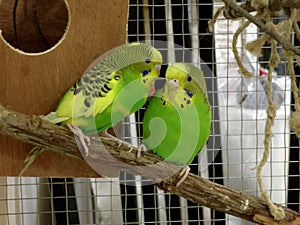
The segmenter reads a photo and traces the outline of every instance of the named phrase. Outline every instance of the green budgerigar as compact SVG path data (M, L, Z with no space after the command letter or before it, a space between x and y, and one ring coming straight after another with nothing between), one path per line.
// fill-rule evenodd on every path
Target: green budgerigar
M176 186L179 186L187 176L190 170L188 166L206 143L210 135L211 121L211 114L206 85L202 71L193 65L186 63L175 63L166 70L166 81L163 89L158 90L151 99L144 115L143 124L143 144L146 148L151 150L167 161L184 166L181 174L182 176Z
M134 112L144 105L146 101L154 81L159 75L160 69L162 62L162 57L159 51L150 45L142 43L132 43L120 46L107 53L104 58L102 57L91 65L84 74L65 94L59 103L55 112L46 117L54 123L69 124L69 128L77 134L76 127L78 127L83 131L89 133L104 131L119 122L125 117Z
M160 68L162 61L162 57L159 51L149 45L141 43L130 43L132 44L123 45L114 49L110 52L106 54L105 58L101 59L99 63L95 62L91 65L80 79L68 90L59 103L55 112L55 116L62 119L62 125L68 123L80 127L83 131L88 132L102 131L114 125L128 115L139 109L145 103L154 80L159 76ZM118 101L115 107L114 105L117 98ZM113 117L111 113L117 113ZM119 116L116 111L121 112ZM139 99L134 98L137 95ZM136 102L132 101L139 100Z
M115 48L98 59L89 67L83 75L64 95L61 99L55 111L42 118L56 124L67 125L72 132L77 135L84 148L86 155L88 154L89 138L82 133L93 133L102 132L102 135L112 138L114 137L107 134L106 130L122 120L125 117L137 110L145 104L154 81L159 75L162 62L162 57L159 51L150 45L143 43L130 43Z

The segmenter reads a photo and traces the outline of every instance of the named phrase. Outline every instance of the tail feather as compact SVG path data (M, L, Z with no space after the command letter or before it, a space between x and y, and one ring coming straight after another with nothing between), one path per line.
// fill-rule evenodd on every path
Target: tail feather
M42 115L39 117L42 118L44 120L45 120L51 123L56 124L66 121L70 118L68 117L58 117L56 116L56 112L52 112L47 115L46 116Z

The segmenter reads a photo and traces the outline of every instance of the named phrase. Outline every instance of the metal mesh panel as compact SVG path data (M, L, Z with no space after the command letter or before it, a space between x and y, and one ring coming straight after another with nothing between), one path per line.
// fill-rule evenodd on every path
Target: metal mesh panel
M211 72L205 74L213 116L212 132L206 147L191 165L191 172L221 184L255 195L260 196L254 169L261 158L263 150L264 127L266 119L266 94L263 74L267 68L269 47L265 45L262 58L252 57L244 48L245 43L256 38L260 33L255 26L249 26L239 39L238 46L244 65L257 76L250 79L243 79L238 72L238 68L231 52L231 42L233 33L243 21L229 21L221 18L216 22L214 36L207 32L207 22L213 16L213 12L222 4L215 1L181 0L166 0L162 1L146 0L130 0L128 27L128 42L148 40L151 44L158 40L168 43L159 49L163 53L165 60L162 72L168 64L177 61L193 62L200 67L207 66ZM42 178L21 178L9 177L0 179L0 224L56 224L199 224L204 225L223 224L234 225L251 223L201 206L176 196L163 192L139 176L122 173L120 178L103 179L71 178L50 179ZM272 139L270 159L263 171L264 182L273 201L287 206L299 212L299 141L289 130L288 121L292 101L289 76L287 74L285 62L283 60L274 75L274 93L273 100L278 102L277 118L273 128L274 138ZM137 146L141 143L143 108L140 111L125 119L122 125L121 138ZM192 57L183 52L188 51L199 57Z

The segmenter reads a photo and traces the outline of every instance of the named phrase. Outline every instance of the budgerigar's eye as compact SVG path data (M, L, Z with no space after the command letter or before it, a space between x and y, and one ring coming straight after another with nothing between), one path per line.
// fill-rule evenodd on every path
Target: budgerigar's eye
M191 82L192 81L192 77L190 76L188 76L187 79L188 82Z
M148 58L146 58L145 61L146 64L148 64L152 61Z

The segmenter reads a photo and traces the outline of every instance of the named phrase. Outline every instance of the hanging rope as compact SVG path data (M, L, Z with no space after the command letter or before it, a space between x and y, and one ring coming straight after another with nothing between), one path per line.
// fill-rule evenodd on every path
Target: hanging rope
M300 30L296 21L300 20L300 9L295 9L283 8L281 2L282 1L256 0L251 0L251 7L254 8L257 13L255 17L247 16L249 20L239 27L233 36L232 47L233 52L241 73L244 77L249 77L253 76L243 65L236 46L238 37L247 26L252 22L258 25L257 20L258 19L266 22L259 26L262 31L273 31L264 33L254 41L246 44L246 49L252 54L260 57L262 48L266 42L271 43L271 52L267 85L267 95L268 107L266 112L267 116L265 127L264 150L263 157L256 168L257 172L257 178L262 197L268 206L271 213L275 220L282 220L285 216L284 210L280 207L275 205L271 200L263 184L261 172L268 159L270 152L270 147L273 134L272 129L276 116L276 106L273 102L272 97L272 73L278 65L280 61L280 57L277 51L278 40L280 40L283 47L283 56L286 58L291 78L291 84L294 100L295 98L295 112L292 113L290 120L290 128L295 131L298 137L300 137L300 113L299 92L296 81L293 58L297 60L298 65L300 65L300 56L294 53L299 51L290 44L290 35L293 29L294 30L297 38L300 42ZM213 30L213 25L216 21L221 11L225 10L224 13L225 17L229 19L237 19L231 14L240 14L246 17L245 10L236 5L234 5L232 1L224 0L225 4L221 9L216 12L214 17L209 23L210 30ZM277 24L272 23L272 17L281 15L285 12L287 19ZM228 3L235 8L229 8ZM249 5L249 1L247 1L248 7ZM269 5L272 1L273 5Z
M271 52L269 68L267 83L267 99L268 103L267 114L267 118L265 126L264 150L263 156L257 167L257 175L256 173L258 183L262 196L262 197L268 206L271 213L275 220L282 220L285 216L284 210L280 207L276 206L271 200L269 195L268 195L263 183L262 174L262 170L264 166L267 162L270 152L270 145L273 134L272 131L272 127L274 123L276 115L276 106L273 102L272 98L273 94L272 85L272 74L275 68L279 64L280 58L277 52L277 43L274 39L271 42Z

